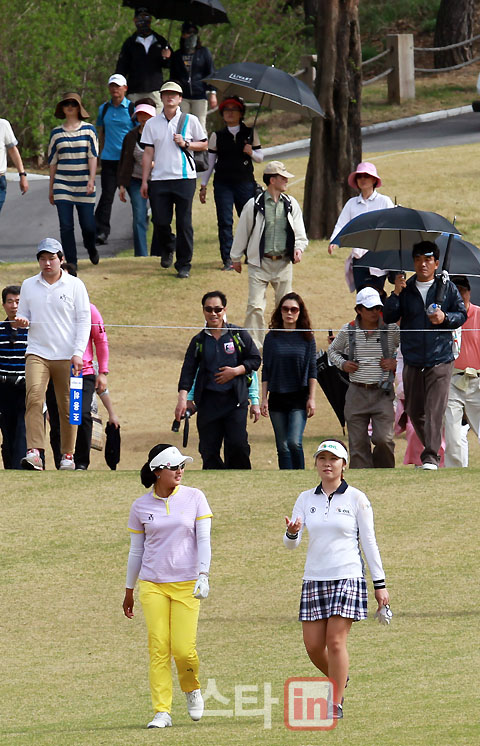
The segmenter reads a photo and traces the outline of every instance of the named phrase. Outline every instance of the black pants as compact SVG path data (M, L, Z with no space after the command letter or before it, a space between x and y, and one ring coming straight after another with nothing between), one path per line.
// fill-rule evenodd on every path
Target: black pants
M196 185L196 179L175 179L169 180L149 181L149 196L155 233L156 251L159 251L161 256L167 256L176 252L175 270L179 271L183 269L190 271L193 252L192 206ZM175 210L177 236L172 232L171 228L174 206Z
M95 213L96 228L97 234L103 233L107 238L110 233L110 219L112 207L117 187L117 173L119 161L115 160L107 160L101 159L101 195Z
M90 461L90 455L92 432L91 403L95 387L96 375L88 374L83 377L82 412L82 424L78 426L74 457L75 467L84 466L88 468ZM58 411L52 380L50 380L46 394L46 400L50 424L50 442L54 458L55 465L58 470L62 456L60 446L60 431Z
M207 390L203 393L201 402L198 408L197 419L197 425L199 436L199 451L202 457L203 469L251 469L250 458L250 447L248 443L247 422L248 404L238 406L236 398L233 392L219 393ZM224 445L224 462L220 455L222 440Z
M4 467L6 469L21 469L20 461L25 456L26 450L25 407L25 382L19 384L9 383L0 383L0 423L3 441L1 449Z

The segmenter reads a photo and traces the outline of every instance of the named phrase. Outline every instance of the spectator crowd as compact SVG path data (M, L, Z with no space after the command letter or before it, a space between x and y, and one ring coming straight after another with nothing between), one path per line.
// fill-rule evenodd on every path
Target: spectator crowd
M150 254L160 257L161 268L174 266L178 279L189 279L194 251L192 206L199 174L201 178L199 200L204 205L212 173L222 270L242 273L244 257L249 282L244 328L226 320L227 298L222 290L206 291L201 301L205 328L189 343L179 378L175 420L196 412L203 468L251 468L246 415L256 423L260 416L271 418L280 469L304 469L302 439L307 420L315 414L316 345L307 307L293 288L294 266L301 261L308 244L300 204L286 192L292 175L279 160L263 166L263 188L256 184L253 165L265 158L257 132L244 123L245 105L240 96L228 96L218 104L224 127L206 134L207 107L217 107L216 91L203 80L214 72L212 55L201 43L197 26L183 23L179 50L151 29L151 16L144 7L134 11L135 32L123 43L115 70L107 80L109 97L99 108L95 126L85 121L89 116L78 93L69 90L55 104L55 116L61 123L52 130L48 148L50 202L57 208L61 243L48 237L37 246L38 274L1 292L6 318L0 326L0 401L3 467L43 470L45 463L45 412L50 420L55 463L59 469L88 469L92 434L92 416L96 394L104 402L112 427L120 426L107 391L108 341L100 312L89 300L87 289L77 274L74 209L78 216L85 249L94 266L100 262L99 247L108 243L114 197L131 201L135 257L147 256L148 205L154 222ZM436 305L440 248L432 241L419 241L413 248L414 275L407 280L402 272L393 277L393 290L387 298L384 271L361 267L362 249L353 249L345 267L347 286L356 292L355 317L329 338L328 363L348 376L344 413L348 432L351 468L393 468L395 464L395 433L406 428L408 440L406 461L432 471L440 465L461 466L469 462L462 444L462 424L467 423L478 436L480 412L480 346L478 339L480 309L471 302L469 278L460 275L448 281L441 305ZM329 253L336 251L335 236L354 217L373 210L394 208L390 198L376 191L382 182L374 164L363 161L350 175L347 183L359 193L344 206L330 240ZM7 120L0 120L0 211L5 198L7 153L19 173L21 194L28 191L28 181L12 127ZM83 374L82 425L71 424L71 379ZM273 286L276 306L268 325L265 320L267 286ZM94 176L101 165L101 192L97 202ZM234 207L240 220L233 234Z

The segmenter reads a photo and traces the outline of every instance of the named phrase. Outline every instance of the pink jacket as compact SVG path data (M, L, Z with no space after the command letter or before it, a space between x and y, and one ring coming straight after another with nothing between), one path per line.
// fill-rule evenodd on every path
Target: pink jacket
M83 358L83 366L82 375L95 374L93 363L93 343L95 344L95 348L99 369L99 373L108 373L109 351L108 344L108 340L102 317L95 305L90 304L91 314L91 332Z

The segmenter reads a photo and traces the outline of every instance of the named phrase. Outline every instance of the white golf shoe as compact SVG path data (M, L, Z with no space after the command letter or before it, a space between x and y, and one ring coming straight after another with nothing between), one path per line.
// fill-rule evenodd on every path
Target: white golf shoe
M172 726L172 720L170 714L167 712L157 712L152 720L148 723L147 728L163 728Z
M204 701L200 689L197 689L190 692L186 692L187 706L188 712L192 720L196 721L200 720L203 714L204 710Z

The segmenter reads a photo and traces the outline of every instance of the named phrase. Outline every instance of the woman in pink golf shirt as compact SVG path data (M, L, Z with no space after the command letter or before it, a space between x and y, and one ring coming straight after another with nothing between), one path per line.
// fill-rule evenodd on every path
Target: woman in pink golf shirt
M147 728L164 728L172 725L171 715L172 691L171 656L175 659L180 685L186 696L189 715L195 722L202 717L204 706L198 678L199 662L196 646L196 638L200 599L208 597L209 587L208 576L211 556L210 533L212 514L204 493L197 489L181 485L185 464L194 460L169 444L160 444L152 448L140 473L142 484L150 490L134 502L131 509L128 526L131 536L123 610L127 618L132 618L134 602L133 590L138 576L139 580L139 596L147 625L150 660L149 676L154 716Z

